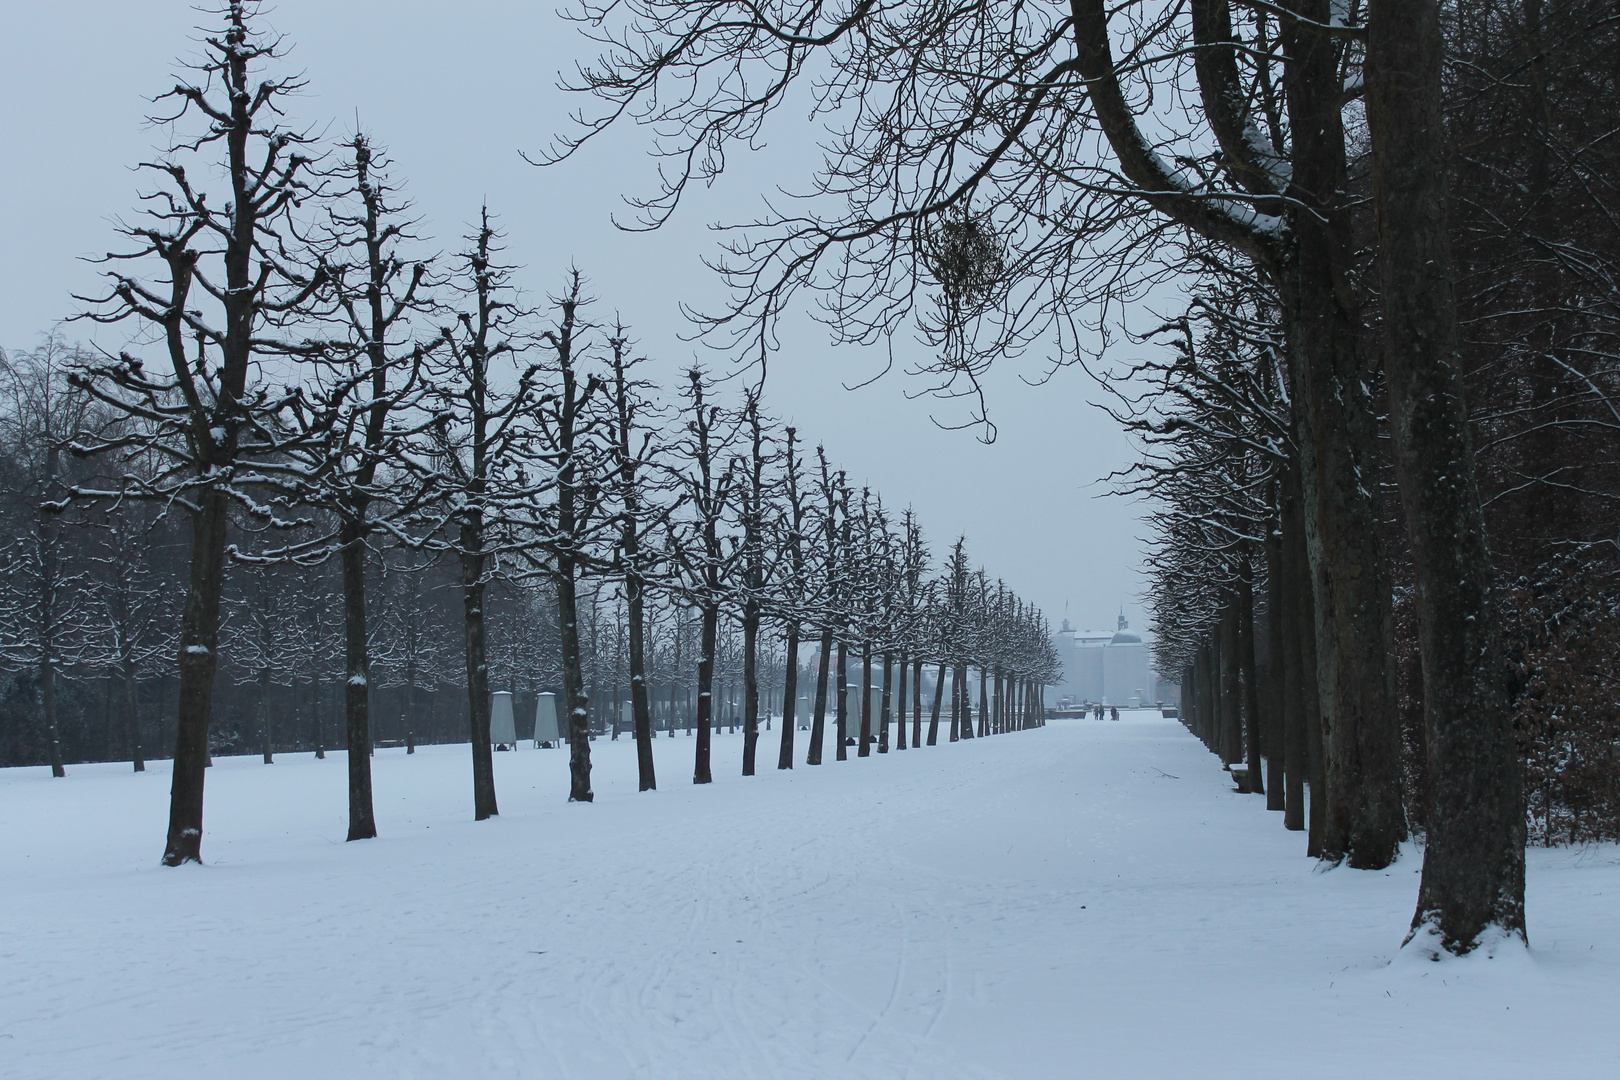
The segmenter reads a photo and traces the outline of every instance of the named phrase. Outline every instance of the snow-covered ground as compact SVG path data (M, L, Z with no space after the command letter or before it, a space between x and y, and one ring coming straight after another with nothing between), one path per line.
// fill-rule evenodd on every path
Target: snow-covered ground
M343 756L220 759L209 775L205 867L158 867L166 815L167 763L141 776L115 765L74 767L65 781L35 769L0 771L0 1076L22 1078L844 1078L1617 1077L1620 1066L1620 848L1531 852L1531 952L1434 963L1396 954L1414 899L1419 857L1409 853L1391 872L1317 871L1258 798L1235 795L1215 760L1174 722L1138 712L1119 722L1066 721L1035 731L741 779L739 737L716 738L716 783L692 787L690 738L658 740L661 791L638 795L631 743L594 742L596 804L567 805L564 750L496 754L501 818L473 823L466 746L380 751L374 759L380 839L346 845ZM761 761L775 764L775 732L762 741Z

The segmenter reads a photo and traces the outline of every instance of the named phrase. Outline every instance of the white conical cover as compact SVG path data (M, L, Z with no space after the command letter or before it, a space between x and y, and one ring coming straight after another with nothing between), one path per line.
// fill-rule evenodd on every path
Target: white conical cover
M491 743L499 745L515 745L516 741L512 692L496 691L491 693L490 715L491 729Z
M560 738L560 731L557 695L548 692L539 694L537 701L534 738L536 743L544 742L557 743Z

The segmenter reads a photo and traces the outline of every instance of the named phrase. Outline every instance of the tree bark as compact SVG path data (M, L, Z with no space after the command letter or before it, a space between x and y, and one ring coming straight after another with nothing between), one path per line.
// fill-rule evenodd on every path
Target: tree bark
M978 735L982 737L990 732L990 669L981 664L978 668Z
M1229 766L1243 761L1243 734L1244 730L1239 660L1238 599L1233 593L1223 595L1222 610L1218 626L1220 742L1220 756L1223 763ZM1250 790L1246 781L1242 790Z
M1283 475L1281 487L1281 571L1276 591L1283 600L1279 607L1283 665L1285 782L1284 828L1302 832L1306 827L1305 787L1309 773L1309 763L1306 692L1315 692L1314 665L1307 668L1305 635L1314 635L1314 620L1309 615L1309 579L1303 535L1303 519L1299 493L1297 463L1291 463Z
M701 612L700 653L698 671L695 765L694 770L694 784L706 784L712 782L711 756L711 728L713 720L713 691L719 615L718 605L706 600Z
M1387 660L1390 616L1375 477L1377 432L1358 344L1362 321L1353 274L1355 249L1350 220L1338 51L1330 35L1312 30L1303 20L1285 20L1286 87L1294 149L1292 225L1297 244L1280 286L1292 324L1288 329L1295 402L1301 403L1304 504L1316 604L1318 660L1321 682L1327 816L1322 837L1323 857L1365 869L1380 869L1391 863L1406 832L1400 790L1400 741ZM1332 19L1331 0L1294 0L1292 7L1307 20L1324 25Z
M812 726L807 754L807 765L817 765L822 764L825 732L825 722L829 674L833 642L833 633L831 629L824 629L820 637L817 677L813 710Z
M860 705L860 732L857 753L859 757L870 757L873 720L871 705L872 677L872 646L870 641L863 642L862 655L861 698Z
M218 624L228 521L228 504L225 494L209 488L201 493L199 510L193 515L193 546L188 591L182 616L179 653L180 683L177 707L176 742L171 781L170 816L163 865L176 866L186 862L200 862L204 782L208 756L208 734L218 643Z
M848 717L847 712L848 684L848 669L847 644L840 640L837 651L836 694L836 760L847 760Z
M65 768L60 745L58 711L55 690L55 663L48 637L44 641L44 654L39 666L43 720L50 766L53 778L65 778ZM47 631L47 635L55 633L53 629Z
M653 752L653 736L651 699L646 679L645 642L644 584L639 574L633 571L625 576L628 646L632 705L637 751L639 792L657 789Z
M124 723L125 749L135 772L145 772L145 760L140 738L138 703L138 687L133 656L126 650L122 660L124 703Z
M270 669L262 666L259 673L258 706L262 760L263 764L273 764L270 694Z
M897 706L895 712L897 721L895 749L902 750L908 748L907 736L906 711L908 660L907 656L901 655L898 662L896 700Z
M1295 560L1297 612L1299 630L1301 694L1307 781L1309 788L1307 855L1322 858L1325 848L1324 839L1328 816L1325 771L1324 723L1322 713L1323 688L1320 679L1322 668L1317 655L1320 622L1315 613L1315 591L1312 585L1312 572L1302 529L1298 540Z
M1266 637L1269 662L1264 690L1265 744L1267 809L1286 812L1287 760L1288 732L1285 719L1286 701L1284 652L1287 647L1285 641L1281 527L1280 518L1274 518L1267 526L1263 549L1266 577ZM1277 485L1273 484L1273 504L1276 500Z
M484 820L498 814L493 776L493 761L490 730L490 709L484 611L485 582L483 577L485 558L482 548L481 520L464 520L461 529L461 558L470 736L473 768L475 820Z
M889 731L891 716L893 685L893 653L885 652L882 657L883 667L877 748L879 753L889 753Z
M559 636L570 755L570 802L593 802L594 796L591 786L590 725L589 698L584 684L578 626L577 571L575 560L567 554L558 554L556 580L558 599Z
M751 776L756 774L756 754L759 735L758 726L758 717L760 698L757 669L757 650L760 616L758 600L751 597L745 602L743 623L744 645L744 698L743 709L744 747L742 775Z
M1248 789L1251 793L1265 795L1265 787L1261 755L1262 749L1260 700L1256 661L1252 572L1249 560L1245 558L1240 567L1236 615L1238 660L1245 725L1244 731L1248 776Z
M1452 258L1448 229L1441 89L1444 48L1437 0L1372 0L1369 10L1367 104L1378 227L1385 360L1396 468L1413 559L1427 735L1430 794L1424 861L1412 936L1429 928L1452 953L1468 953L1491 926L1523 940L1526 824L1502 650L1494 578L1474 471L1467 405L1464 400Z
M946 683L947 665L942 660L939 665L930 711L930 718L927 739L927 746L937 746L937 740L944 688Z
M372 739L369 711L369 677L368 624L365 595L365 547L362 526L350 521L340 531L342 546L340 559L344 596L345 645L346 662L345 697L349 799L349 826L347 841L371 838L377 835L374 814L370 758Z
M783 702L782 731L779 751L778 770L793 768L794 734L796 726L796 702L800 627L797 620L790 620L787 628L783 690Z

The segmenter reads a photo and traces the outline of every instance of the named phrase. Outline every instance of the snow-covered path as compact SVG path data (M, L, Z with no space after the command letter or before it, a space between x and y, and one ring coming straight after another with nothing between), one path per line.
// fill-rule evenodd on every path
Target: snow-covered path
M221 759L210 772L205 867L157 867L166 812L167 763L142 776L116 766L79 766L62 782L37 769L0 771L0 1077L360 1078L1213 1077L1613 1077L1620 1074L1620 848L1531 853L1531 954L1434 964L1394 955L1416 894L1415 854L1387 873L1317 872L1258 799L1234 794L1215 760L1175 723L1144 712L1118 723L1060 722L1041 730L741 779L739 737L716 738L716 784L691 786L689 738L658 741L662 791L638 795L630 743L594 742L596 804L566 804L566 752L525 750L495 758L502 817L473 824L466 746L379 751L375 764L380 840L345 845L344 761L285 755L269 768L250 758ZM775 762L775 733L762 740L762 761Z

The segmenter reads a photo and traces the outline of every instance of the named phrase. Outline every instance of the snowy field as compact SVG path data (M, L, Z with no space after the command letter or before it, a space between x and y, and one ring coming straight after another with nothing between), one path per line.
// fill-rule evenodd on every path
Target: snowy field
M1318 872L1259 799L1235 794L1214 759L1175 723L1141 712L1116 723L1069 720L1035 731L741 779L740 736L716 738L716 783L692 787L690 738L659 739L660 792L637 794L632 743L595 742L595 805L566 804L565 750L496 754L500 819L474 824L466 746L378 751L375 770L380 839L345 845L344 760L227 758L209 772L205 867L159 868L169 783L165 762L143 776L116 765L74 766L65 782L35 768L0 771L0 1077L23 1078L825 1078L1618 1077L1620 1066L1620 848L1531 852L1531 953L1433 963L1395 954L1414 902L1418 857L1410 852L1390 873ZM761 760L775 764L775 732L761 740Z

